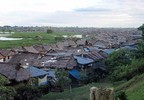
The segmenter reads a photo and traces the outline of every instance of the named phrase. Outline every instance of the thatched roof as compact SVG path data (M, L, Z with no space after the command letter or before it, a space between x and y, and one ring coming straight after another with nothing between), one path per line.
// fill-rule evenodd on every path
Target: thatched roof
M4 63L0 63L0 74L1 74L7 77L8 79L13 80L19 81L28 80L30 76L28 71L25 70L27 69L19 68L21 67L17 64Z
M33 46L27 47L23 46L24 51L26 52L35 53L39 53Z
M12 51L7 49L3 50L5 49L1 50L0 49L0 54L4 56L13 56L15 53Z
M34 48L40 53L46 54L45 53L48 51L42 46L44 45L33 45Z
M30 61L34 60L35 59L39 59L37 58L41 56L39 54L29 53L21 53L14 55L9 62L12 63L22 63L26 61L24 60L29 61L28 63L30 63Z

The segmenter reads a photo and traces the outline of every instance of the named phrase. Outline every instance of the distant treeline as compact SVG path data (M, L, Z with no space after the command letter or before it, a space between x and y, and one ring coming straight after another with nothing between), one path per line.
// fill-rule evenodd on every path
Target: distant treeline
M112 32L116 31L114 32L123 31L135 31L138 29L134 28L102 28L86 27L59 27L43 26L10 26L6 25L8 26L0 26L0 32L4 32L2 33L9 32L47 32L47 30L51 30L55 32L68 32L83 33L95 33L106 32L110 32L114 31Z

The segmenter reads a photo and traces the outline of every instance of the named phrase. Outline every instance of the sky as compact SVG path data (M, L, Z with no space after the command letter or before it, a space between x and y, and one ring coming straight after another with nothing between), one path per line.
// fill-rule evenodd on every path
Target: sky
M53 26L60 27L58 26L66 27L64 26L75 27L75 26L82 27L138 27L144 23L144 0L0 0L0 26L8 25L15 26Z

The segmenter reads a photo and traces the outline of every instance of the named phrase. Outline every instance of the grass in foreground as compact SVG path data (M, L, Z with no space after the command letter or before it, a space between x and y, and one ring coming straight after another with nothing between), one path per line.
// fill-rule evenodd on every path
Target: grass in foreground
M118 84L114 86L115 85L113 85L109 83L94 83L86 85L81 87L75 88L72 89L72 91L68 90L65 91L61 93L49 93L41 98L40 100L89 100L90 87L91 88L93 86L111 87L115 87L115 91L118 92L122 90L124 90L126 92L127 98L129 100L144 100L144 74L136 76L135 77L128 81L120 82L119 86Z
M117 92L118 91L122 90L126 91L127 99L130 100L144 100L144 74L136 76L135 77L123 84L115 88Z
M89 100L90 96L89 98L90 90L90 88L93 86L100 86L105 87L109 87L113 86L109 83L92 83L81 87L75 88L72 89L72 91L68 90L63 91L65 92L59 93L49 93L41 98L40 100Z

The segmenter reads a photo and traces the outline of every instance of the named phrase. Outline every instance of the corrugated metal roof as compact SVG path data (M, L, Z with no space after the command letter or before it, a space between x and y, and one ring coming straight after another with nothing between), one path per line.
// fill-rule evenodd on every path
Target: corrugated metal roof
M105 53L110 54L114 52L116 50L114 49L106 49L102 51L107 52Z
M87 56L95 61L99 60L104 59L104 57L96 51L91 51L93 52L89 52L87 55Z
M31 66L26 69L29 73L30 72L31 77L35 77L42 76L47 74L49 73L41 69Z
M74 57L77 61L78 63L84 65L89 64L94 62L94 60L92 60L92 59L80 56L74 56Z
M69 70L69 74L73 76L75 78L79 80L81 80L80 76L80 72L78 70L74 69L70 71Z

